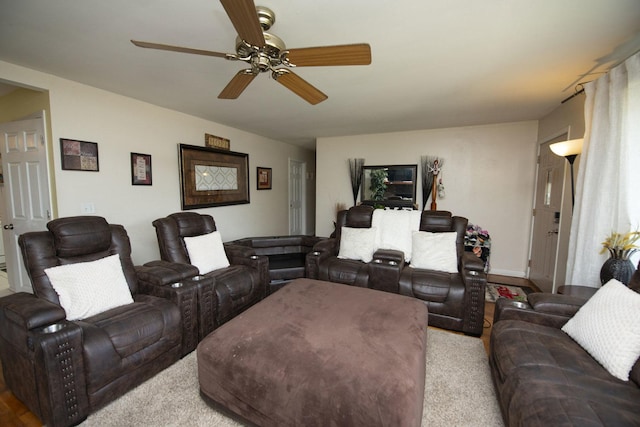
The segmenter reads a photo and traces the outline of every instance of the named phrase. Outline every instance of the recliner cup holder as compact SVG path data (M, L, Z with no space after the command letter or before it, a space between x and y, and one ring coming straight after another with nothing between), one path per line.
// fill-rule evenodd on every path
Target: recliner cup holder
M66 326L65 324L61 323L56 323L42 328L40 332L48 334L57 332L65 328Z

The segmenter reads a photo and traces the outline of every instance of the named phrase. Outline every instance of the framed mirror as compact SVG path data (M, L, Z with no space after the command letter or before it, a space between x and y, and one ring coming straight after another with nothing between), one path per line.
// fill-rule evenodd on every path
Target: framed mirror
M416 202L416 191L417 165L381 165L379 166L363 166L363 173L361 191L361 203L369 205L379 205L387 207L410 208L415 208Z

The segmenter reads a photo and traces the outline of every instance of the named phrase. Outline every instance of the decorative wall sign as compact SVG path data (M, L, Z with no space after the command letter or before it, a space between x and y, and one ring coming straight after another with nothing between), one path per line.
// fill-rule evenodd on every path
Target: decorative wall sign
M228 139L205 133L205 146L207 147L225 150L230 150L230 140Z
M132 181L132 185L152 185L152 176L151 159L151 155L136 153L131 153L131 163Z
M219 206L249 203L248 162L248 154L234 152L205 147L179 144L179 149L181 200L183 210Z
M272 189L272 168L257 167L257 190L268 190Z
M99 171L98 147L97 143L61 138L60 137L61 157L62 170Z

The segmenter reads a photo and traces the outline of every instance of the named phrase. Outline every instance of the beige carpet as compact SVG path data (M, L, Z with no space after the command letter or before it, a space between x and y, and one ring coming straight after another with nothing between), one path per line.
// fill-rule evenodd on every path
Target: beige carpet
M486 353L480 339L429 328L428 333L425 395L422 425L431 427L444 426L503 426L490 375ZM172 366L91 416L81 426L93 426L240 426L240 424L211 409L200 397L197 378L196 355L195 351Z

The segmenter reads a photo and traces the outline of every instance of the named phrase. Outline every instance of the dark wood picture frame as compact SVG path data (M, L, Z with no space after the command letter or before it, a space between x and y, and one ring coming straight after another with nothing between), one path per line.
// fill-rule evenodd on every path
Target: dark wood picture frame
M152 185L152 170L151 155L131 152L131 175L132 185Z
M183 210L250 203L249 194L249 159L248 154L193 145L179 144L180 183L181 195L181 206Z
M64 138L60 138L61 162L62 170L72 170L98 172L99 170L98 143L77 140Z
M261 167L257 167L257 190L272 190L272 168Z

